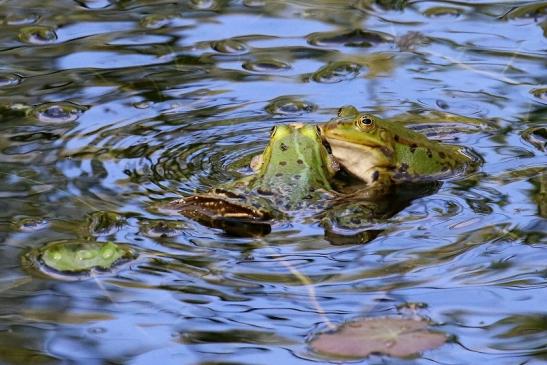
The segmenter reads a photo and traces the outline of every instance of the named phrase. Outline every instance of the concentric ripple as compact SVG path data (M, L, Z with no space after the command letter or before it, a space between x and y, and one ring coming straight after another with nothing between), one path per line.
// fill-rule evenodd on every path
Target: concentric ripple
M21 83L22 79L22 77L16 74L10 74L0 73L0 89L3 88L12 87L17 85Z
M34 108L33 112L37 119L42 122L49 123L66 123L76 121L87 108L73 103L67 102L61 102L59 103L48 103L40 105Z
M54 43L58 38L54 28L43 26L29 26L21 29L18 37L20 41L31 44L40 45Z
M357 78L360 74L363 66L355 63L347 62L333 62L323 67L317 71L312 75L312 80L322 83L339 83L345 81L351 80Z

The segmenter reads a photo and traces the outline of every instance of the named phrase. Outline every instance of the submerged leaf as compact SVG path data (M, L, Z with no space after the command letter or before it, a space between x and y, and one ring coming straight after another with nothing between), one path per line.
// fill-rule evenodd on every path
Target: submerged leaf
M380 353L400 357L405 357L417 354L423 351L438 347L446 342L447 336L442 333L432 332L427 329L427 321L410 319L382 317L380 318L367 318L347 323L341 326L336 332L319 334L310 343L312 349L320 354L332 357L355 358L364 358L373 353Z

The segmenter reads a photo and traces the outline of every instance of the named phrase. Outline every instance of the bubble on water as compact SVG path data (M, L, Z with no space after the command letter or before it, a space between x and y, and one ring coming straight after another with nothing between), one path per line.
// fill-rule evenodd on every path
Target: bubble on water
M15 86L21 83L22 79L22 77L16 74L8 74L0 73L0 88L5 88Z
M271 114L290 115L296 115L313 112L317 109L317 105L313 104L313 103L302 100L297 97L287 96L283 96L272 100L266 107L266 111Z
M275 60L260 60L258 61L248 61L243 64L242 67L247 70L250 71L263 73L264 72L278 71L282 71L290 69L290 65L287 64L281 61Z
M47 219L40 217L18 217L13 220L13 224L19 231L26 232L31 232L40 230L45 228L49 225L49 221Z
M311 34L308 38L308 43L318 46L325 46L338 44L349 47L370 47L375 44L385 42L390 40L390 37L377 32L367 31L358 29L347 32L323 32Z
M93 334L102 334L107 332L107 329L103 327L91 327L87 329L88 333Z
M111 2L107 0L75 0L76 3L83 7L90 9L100 9L105 8L111 5Z
M164 238L173 237L181 235L186 227L184 223L177 221L160 220L156 221L151 221L143 222L140 230L144 235L155 238Z
M202 10L211 10L216 8L217 4L215 0L191 0L189 4L192 8Z
M537 89L532 89L530 92L533 96L543 102L547 102L547 88L535 88Z
M86 107L69 102L61 102L57 103L50 103L42 104L38 106L33 109L34 114L40 121L48 123L63 123L76 121L80 116L87 109Z
M252 8L258 8L263 7L266 5L266 1L264 0L244 0L243 2L244 6Z
M38 45L54 43L57 39L57 35L54 29L50 27L42 26L33 26L27 27L21 29L20 33L18 34L18 38L21 42Z
M462 14L464 10L459 8L451 7L432 7L424 11L424 15L428 16L429 17L434 17L447 16L458 17Z
M3 23L9 25L27 25L35 23L39 20L39 16L35 14L11 14L4 17L0 21L0 23Z
M218 52L223 53L242 53L247 52L248 48L245 43L238 40L232 39L225 39L227 40L215 41L211 42L211 48Z
M323 67L317 71L312 75L312 79L317 82L324 83L335 83L348 80L355 79L360 73L363 67L359 64L348 62L333 62Z
M132 104L135 108L140 109L145 109L149 108L152 104L152 102L148 101L142 101L140 102L136 102Z
M532 145L539 150L544 152L547 151L547 127L533 127L525 130L521 134L523 139Z
M153 15L149 15L141 19L140 24L144 27L150 29L158 29L166 26L170 24L172 17L170 16L154 14Z
M125 223L125 218L121 215L115 212L105 211L97 211L89 214L88 219L88 224L89 230L91 234L96 236L109 235L116 233Z

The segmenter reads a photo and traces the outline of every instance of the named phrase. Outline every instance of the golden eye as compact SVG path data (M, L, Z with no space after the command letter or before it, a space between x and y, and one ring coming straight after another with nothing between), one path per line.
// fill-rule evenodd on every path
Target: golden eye
M361 115L356 121L356 126L360 129L364 131L371 130L374 126L374 121L372 117L371 116L364 114L366 115Z

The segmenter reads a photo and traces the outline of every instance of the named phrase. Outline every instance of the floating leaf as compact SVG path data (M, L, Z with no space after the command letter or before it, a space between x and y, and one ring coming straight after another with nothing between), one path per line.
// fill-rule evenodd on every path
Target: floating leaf
M446 342L447 336L442 333L432 332L427 329L428 325L426 321L393 317L382 317L380 318L367 318L347 323L341 326L336 332L319 334L310 343L312 349L316 352L331 357L354 358L364 358L375 352L398 357L405 357L417 354L424 351L438 347Z

